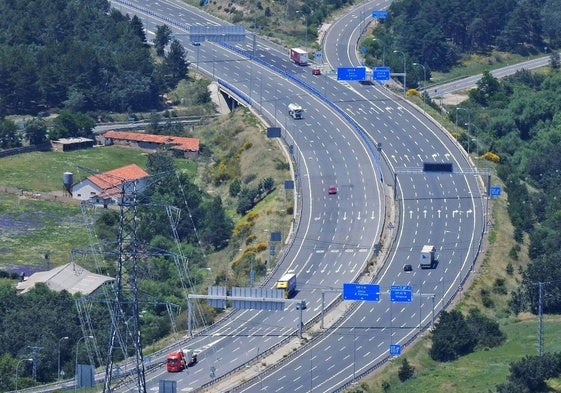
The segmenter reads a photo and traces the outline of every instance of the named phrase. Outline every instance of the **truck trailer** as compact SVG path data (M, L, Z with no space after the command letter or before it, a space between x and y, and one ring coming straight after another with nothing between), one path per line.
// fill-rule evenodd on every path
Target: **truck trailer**
M276 288L284 291L284 297L289 298L295 294L297 282L296 284L296 274L291 272L287 272L277 281Z
M294 119L302 119L303 117L303 108L299 105L295 103L290 103L288 106L288 112L290 116Z
M188 367L194 366L197 362L197 353L190 349L183 349L169 353L166 359L166 368L168 372L179 372L183 370Z
M434 266L436 261L435 258L435 254L436 250L435 246L431 245L424 245L421 251L420 260L420 268L423 269L432 269Z
M307 65L308 63L308 54L304 49L300 48L290 48L289 51L289 56L292 61L299 65Z

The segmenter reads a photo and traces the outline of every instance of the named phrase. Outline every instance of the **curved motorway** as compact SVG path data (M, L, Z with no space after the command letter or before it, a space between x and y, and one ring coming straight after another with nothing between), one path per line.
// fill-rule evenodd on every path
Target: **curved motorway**
M449 303L469 273L477 255L484 226L484 199L481 180L461 149L449 135L421 111L380 87L346 83L349 89L346 95L338 96L337 104L353 117L374 141L380 142L387 169L395 176L387 180L396 192L395 198L399 213L395 223L395 237L389 257L374 281L381 286L380 302L361 302L334 327L286 360L279 366L240 386L236 391L317 392L338 391L363 376L390 358L389 351L391 344L406 345L433 322L434 317ZM328 61L341 61L330 66L360 66L355 46L342 43L356 43L357 27L363 23L358 16L366 14L356 9L333 24L325 37L324 52ZM420 250L425 243L437 246L438 264L435 269L418 269ZM454 173L425 173L420 170L424 162L451 162L454 167ZM412 302L391 302L389 293L392 286L410 286L412 293ZM413 266L413 272L404 272L403 267L406 263ZM371 6L382 8L384 3L371 2Z
M264 371L259 378L238 388L243 391L336 391L387 359L390 344L405 344L430 324L433 318L451 299L469 273L478 251L484 222L484 208L481 186L461 148L429 118L405 101L380 87L340 82L325 74L314 78L307 67L298 67L287 61L286 51L258 38L255 47L250 43L236 45L236 49L207 41L194 48L187 41L185 26L224 23L193 8L174 1L113 3L124 12L139 14L149 32L162 23L178 22L171 25L177 38L184 42L196 67L211 77L219 76L247 96L254 110L281 127L286 144L293 145L300 205L297 222L290 245L279 262L282 266L265 286L269 287L287 269L297 270L299 278L299 298L307 300L304 323L321 312L321 292L340 288L342 283L356 280L372 256L374 245L381 238L386 194L395 201L398 213L385 227L394 237L387 260L374 281L381 286L380 302L358 302L338 323L270 371ZM232 317L190 340L187 345L203 351L198 365L186 373L168 374L160 368L147 375L147 388L154 389L159 379L176 379L179 390L196 389L242 365L295 334L298 329L299 313L289 307L284 313L249 310L234 312ZM366 23L354 16L356 23L348 22L339 29L335 23L326 38L325 54L332 67L358 65L356 55L341 43L355 43L356 25ZM422 244L434 244L438 250L438 265L435 269L418 270L418 258ZM390 302L388 292L392 285L411 286L413 302L403 303ZM425 173L419 170L424 162L452 162L454 173ZM295 121L286 116L287 104L295 101L306 108L304 120ZM371 147L381 142L382 168L377 166L378 155ZM328 184L338 184L338 195L327 195ZM340 296L326 291L328 304ZM403 264L413 264L413 272L403 272ZM370 2L369 7L382 3Z
M215 43L202 42L200 46L190 46L185 27L191 25L217 25L217 20L180 3L159 1L155 3L115 3L123 12L136 13L142 18L148 31L155 32L155 25L165 22L172 27L177 38L184 42L194 67L210 76L219 75L252 101L255 110L270 119L278 119L285 141L293 147L299 195L298 226L294 228L293 237L281 260L282 265L265 286L271 287L281 274L288 269L297 271L299 286L298 299L305 299L309 307L304 312L304 324L321 311L321 290L340 288L344 282L353 281L364 269L380 236L385 207L379 174L372 151L371 142L358 135L336 109L326 103L317 95L310 95L308 90L300 81L304 69L286 61L286 51L259 39L254 49L251 42L238 45L238 50ZM197 388L235 369L298 332L300 313L291 305L285 312L275 312L248 310L234 312L231 317L189 340L185 345L201 351L198 364L187 372L170 375L162 368L147 374L147 389L154 389L160 379L175 379L179 389ZM305 108L304 120L293 120L286 115L288 102L300 102ZM328 195L327 189L330 184L336 184L339 191L337 195ZM334 83L333 87L326 85L324 94L333 89L345 90L343 86ZM333 293L327 295L327 304L333 302L337 295ZM247 53L254 54L256 59L265 59L266 63L248 58ZM173 25L164 15L173 16ZM239 50L246 50L245 56Z

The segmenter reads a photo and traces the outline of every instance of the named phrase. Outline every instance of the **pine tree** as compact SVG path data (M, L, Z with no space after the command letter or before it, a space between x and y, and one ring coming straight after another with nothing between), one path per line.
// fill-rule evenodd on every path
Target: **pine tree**
M400 382L404 382L412 377L414 373L414 367L410 365L406 358L403 358L402 363L398 371L398 375Z

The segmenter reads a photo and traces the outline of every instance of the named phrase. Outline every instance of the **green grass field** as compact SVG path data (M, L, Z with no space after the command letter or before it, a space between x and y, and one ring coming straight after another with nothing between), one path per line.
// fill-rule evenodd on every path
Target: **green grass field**
M41 192L59 191L63 189L62 184L63 173L67 171L74 173L74 182L79 181L93 173L106 171L134 163L146 169L147 154L131 148L124 148L116 146L107 146L68 152L34 152L7 157L0 159L0 185L20 188L26 191ZM184 160L176 160L176 165L181 167L177 169L189 169L193 172L197 164Z
M497 384L505 382L509 372L509 365L512 361L519 360L526 355L537 355L537 321L535 316L525 316L524 320L509 320L500 326L507 336L507 341L499 347L485 350L481 349L456 361L447 363L439 363L432 360L427 354L430 347L430 339L426 337L410 348L398 358L394 359L382 372L365 381L369 392L381 392L383 381L389 382L390 388L389 392L402 393L446 392L463 393L477 393L494 391ZM561 328L561 320L558 316L550 317L545 316L544 321L544 352L561 352L561 343L558 339L558 333ZM404 357L415 367L415 376L404 383L400 382L397 375L399 367ZM553 385L558 381L552 381Z
M44 255L48 253L52 262L57 265L69 262L70 252L73 248L85 247L88 239L79 206L46 201L21 199L16 195L0 193L0 221L2 229L0 233L0 266L9 265L44 266L45 262Z
M69 262L70 252L73 248L85 248L89 240L79 205L46 201L30 198L21 198L17 195L6 193L0 193L0 221L2 229L0 233L0 265L22 265L43 266L45 253L49 253L51 262L56 266ZM34 152L7 157L0 159L0 187L7 186L35 193L44 193L63 190L62 177L65 170L73 173L75 182L79 181L93 173L106 171L133 163L145 168L147 154L138 150L111 146L68 152ZM195 173L196 164L186 160L176 160L177 166Z

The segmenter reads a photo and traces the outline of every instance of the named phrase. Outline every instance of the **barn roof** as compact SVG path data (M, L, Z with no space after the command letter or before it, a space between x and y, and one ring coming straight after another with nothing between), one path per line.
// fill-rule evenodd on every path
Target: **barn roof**
M17 286L17 290L21 293L29 292L37 283L44 283L52 290L57 292L65 290L72 294L80 293L84 295L89 295L105 283L114 280L114 278L93 273L73 263L69 263L48 271L33 273L27 280L20 282Z
M122 140L126 140L159 144L166 144L171 145L174 149L188 151L199 151L199 139L195 138L179 137L175 136L159 135L132 132L108 131L103 134L103 137L108 138Z

